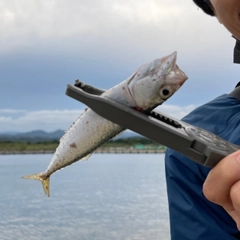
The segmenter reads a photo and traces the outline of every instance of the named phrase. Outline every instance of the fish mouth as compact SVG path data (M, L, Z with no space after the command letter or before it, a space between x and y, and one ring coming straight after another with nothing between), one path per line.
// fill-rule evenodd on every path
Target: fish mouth
M165 76L178 69L178 66L176 65L177 57L177 51L175 51L171 54L166 56L161 58L162 59L156 59L149 68L148 72L152 72L152 74L156 74L160 76L164 75Z
M171 65L172 67L176 66L177 56L177 51L174 51L173 53L168 56L169 60L172 62Z
M179 82L180 85L182 85L188 78L186 74L180 69L176 63L177 59L177 53L176 51L169 55L170 56L165 57L165 60L169 66L166 71L166 76L170 78L170 79L173 78L175 82Z
M161 66L163 66L165 74L166 75L167 75L172 71L176 70L179 67L176 65L177 57L177 53L175 50L173 53L163 58L162 61Z

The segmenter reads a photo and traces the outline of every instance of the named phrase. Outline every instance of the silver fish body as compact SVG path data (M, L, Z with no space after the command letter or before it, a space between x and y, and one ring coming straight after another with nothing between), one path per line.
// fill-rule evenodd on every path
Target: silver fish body
M187 76L180 70L176 64L176 59L177 53L175 52L170 55L160 59L157 59L150 63L141 66L134 74L124 81L102 94L101 97L110 99L141 111L152 109L161 104L177 91L187 79ZM45 193L49 196L49 183L50 175L59 170L77 161L88 157L100 146L126 129L116 124L101 117L88 107L72 125L60 140L60 142L46 171L42 173L25 176L23 178L40 180L42 182Z

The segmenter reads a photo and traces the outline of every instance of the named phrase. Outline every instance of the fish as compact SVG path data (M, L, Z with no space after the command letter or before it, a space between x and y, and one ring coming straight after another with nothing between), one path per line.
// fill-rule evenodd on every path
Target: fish
M164 102L174 94L183 84L188 78L184 72L176 65L177 54L176 51L169 55L155 60L142 66L128 78L122 82L101 94L100 97L113 100L126 106L137 110L143 112L153 109ZM121 126L105 119L88 107L69 128L59 141L59 144L48 166L44 172L28 175L21 177L27 179L40 180L42 184L45 193L49 198L50 194L50 176L57 171L66 167L80 160L87 160L96 149L103 144L124 131L125 129Z

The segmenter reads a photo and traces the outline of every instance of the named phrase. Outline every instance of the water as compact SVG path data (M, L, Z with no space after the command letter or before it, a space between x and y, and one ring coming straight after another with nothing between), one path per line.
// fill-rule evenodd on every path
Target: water
M41 183L37 181L21 179L22 175L37 173L44 170L50 161L51 155L18 155L0 156L0 240L11 240L15 239L28 240L64 240L68 239L79 240L150 240L169 239L169 228L167 202L164 171L164 155L158 154L102 154L93 154L88 161L79 162L56 173L51 178L51 197L49 198L44 195Z

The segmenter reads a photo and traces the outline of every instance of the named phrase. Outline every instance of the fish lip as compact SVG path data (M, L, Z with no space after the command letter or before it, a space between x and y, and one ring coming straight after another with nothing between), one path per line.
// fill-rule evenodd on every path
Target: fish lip
M158 73L163 74L166 76L169 74L171 74L169 73L178 69L178 66L176 65L177 57L177 51L174 51L173 53L162 58L161 64L156 69L155 73L160 74ZM162 65L165 63L169 64L169 67L164 69L162 69Z
M174 51L173 53L168 56L171 60L172 61L170 69L170 72L168 73L173 72L180 72L182 76L183 77L185 78L184 83L188 78L188 76L180 69L176 63L177 59L177 51Z
M166 61L168 58L171 62L170 65L171 63L169 70L170 68L170 72L175 70L179 68L178 67L176 63L177 59L177 51L174 51L173 53L168 56L167 57Z
M169 57L173 57L172 62L172 66L176 65L177 57L177 51L174 51L173 53L169 55Z

